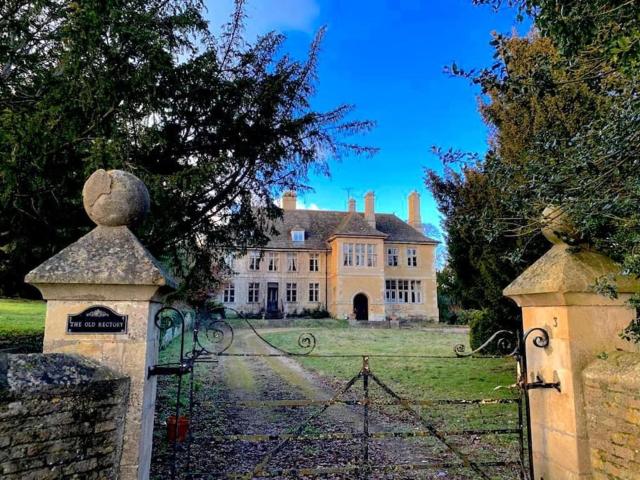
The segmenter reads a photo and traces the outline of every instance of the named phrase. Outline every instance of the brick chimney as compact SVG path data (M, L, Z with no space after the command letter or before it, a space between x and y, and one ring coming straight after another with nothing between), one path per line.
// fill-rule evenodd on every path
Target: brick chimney
M349 198L348 201L348 212L355 212L356 210L356 202L354 198Z
M370 191L365 194L365 210L364 215L365 219L371 227L376 228L375 211L374 206L375 200L374 191Z
M296 210L297 206L297 194L293 191L285 191L282 197L282 208L285 210Z
M415 229L422 233L422 224L420 210L420 196L418 192L414 190L408 197L408 210L409 214L408 223L410 225Z

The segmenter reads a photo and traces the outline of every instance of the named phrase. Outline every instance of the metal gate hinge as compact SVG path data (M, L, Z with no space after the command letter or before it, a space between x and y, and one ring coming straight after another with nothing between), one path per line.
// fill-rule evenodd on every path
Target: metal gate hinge
M560 382L544 382L540 376L536 376L536 381L531 383L526 383L522 386L527 390L545 388L553 388L557 390L557 391L561 393L561 386Z

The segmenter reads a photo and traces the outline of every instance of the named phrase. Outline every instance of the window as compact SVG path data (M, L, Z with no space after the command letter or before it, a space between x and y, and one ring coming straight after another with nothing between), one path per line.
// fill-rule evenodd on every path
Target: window
M397 301L400 303L409 303L409 280L397 280Z
M367 244L367 266L370 267L376 267L377 263L377 259L376 246L375 244Z
M259 301L259 290L260 284L256 282L250 282L248 285L248 302L251 303L258 303Z
M377 264L377 258L376 245L374 244L347 243L343 245L343 266L370 267L375 267Z
M271 271L278 271L278 254L274 252L270 252L268 256L268 270Z
M353 266L353 256L354 244L348 243L350 244L343 244L343 265L346 266Z
M297 302L297 284L295 283L286 283L286 301L290 303Z
M397 288L396 284L396 280L386 280L385 289L385 301L388 303L394 303L397 301L396 298Z
M296 272L297 270L297 253L287 253L287 270L290 272Z
M388 248L387 251L387 265L390 266L398 266L398 248Z
M319 283L309 283L309 302L318 302L319 300Z
M260 252L256 251L251 251L249 257L249 270L251 270L255 271L260 270L260 261L261 257Z
M420 280L385 280L385 301L388 303L422 303L422 285Z
M223 302L226 303L234 303L235 301L235 287L233 283L230 283L225 285L223 293Z
M293 242L304 242L305 238L305 234L304 230L292 230L291 233L291 237Z
M309 257L309 271L312 272L318 272L319 270L319 254L315 253L311 253Z
M407 248L407 265L410 267L416 267L417 265L417 249L415 248Z
M422 303L422 294L421 281L417 280L410 280L410 303Z
M235 258L233 255L229 254L230 255L226 255L224 260L226 265L229 269L229 270L233 271L235 267Z
M363 244L355 244L355 266L364 266L365 264L365 245Z

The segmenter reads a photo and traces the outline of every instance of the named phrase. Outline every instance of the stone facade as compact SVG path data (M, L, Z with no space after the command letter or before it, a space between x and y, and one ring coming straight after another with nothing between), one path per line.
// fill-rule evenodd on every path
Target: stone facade
M306 311L327 310L334 318L365 319L373 321L407 319L438 321L435 261L435 250L438 242L423 235L419 204L419 195L415 192L409 196L410 219L406 223L394 215L375 213L374 194L370 191L365 198L365 212L357 212L355 200L349 199L347 212L297 210L295 193L287 192L282 200L284 218L274 226L278 232L264 248L252 250L246 255L233 261L234 274L218 294L218 300L227 306L242 312L267 316L300 314Z
M628 480L640 478L640 353L613 352L593 361L583 372L585 406L587 419L592 475L595 480Z
M290 314L304 310L312 310L325 309L326 273L328 256L326 252L298 250L294 252L285 250L276 250L272 251L264 250L261 254L261 269L257 272L249 268L250 259L248 255L234 260L235 275L229 280L234 286L234 302L225 302L230 307L243 312L257 313L266 309L267 293L269 285L275 283L278 287L278 307L285 313ZM296 254L299 267L298 272L294 275L287 271L286 266L287 256L290 252ZM286 302L286 284L293 282L297 283L296 302ZM308 291L303 291L304 286L308 289L310 283L318 284L319 288L318 301L309 301ZM257 300L249 302L249 284L258 281L260 285ZM278 270L272 272L267 270L267 264L270 253L277 254ZM318 272L309 271L309 263L312 255L317 255ZM218 295L219 300L223 303L223 290Z
M11 355L0 358L0 478L7 480L42 480L63 478L106 479L117 479L122 448L123 430L129 387L129 379L87 360L59 354L32 354L28 355Z
M421 280L424 298L422 303L410 303L386 302L385 307L386 316L391 319L419 319L438 320L437 293L437 287L435 267L435 245L424 244L414 245L386 242L384 248L397 248L399 255L399 261L397 266L391 266L385 261L384 275L385 279ZM407 248L415 248L417 254L416 259L417 263L416 267L408 267Z

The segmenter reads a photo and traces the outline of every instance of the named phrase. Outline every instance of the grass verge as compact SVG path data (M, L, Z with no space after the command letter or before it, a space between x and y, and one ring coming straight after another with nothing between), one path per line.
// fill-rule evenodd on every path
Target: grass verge
M11 351L23 353L42 351L42 340L44 332L44 324L46 307L46 303L42 301L38 301L18 299L0 299L0 350L11 349Z

